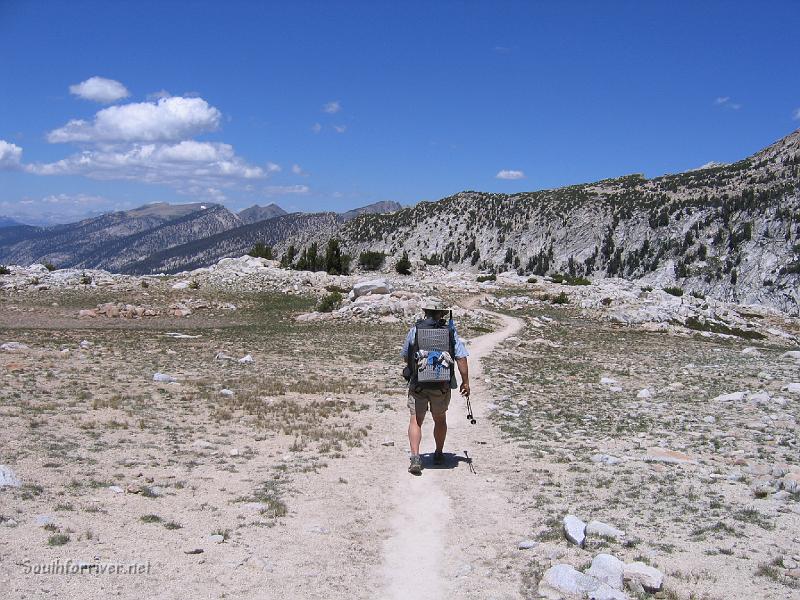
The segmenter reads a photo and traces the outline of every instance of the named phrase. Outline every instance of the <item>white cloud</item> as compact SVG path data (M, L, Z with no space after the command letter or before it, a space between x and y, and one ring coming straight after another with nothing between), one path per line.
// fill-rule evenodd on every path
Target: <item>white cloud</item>
M293 164L291 169L293 174L300 176L305 177L309 176L309 173L305 172L299 164Z
M800 120L800 108L796 108L793 114L793 120Z
M117 81L101 77L95 76L80 83L69 86L70 93L84 99L107 104L115 102L129 96L129 92L123 84Z
M305 185L289 185L287 186L267 186L264 190L267 196L292 195L302 195L310 192L310 188Z
M268 175L271 175L282 171L282 168L278 164L271 162L267 162L266 167L266 171Z
M83 143L172 141L184 139L205 131L212 131L218 128L221 115L219 110L211 106L201 98L188 98L178 97L163 98L154 103L150 102L134 103L106 108L99 111L91 123L84 120L71 120L64 126L49 133L47 138L50 143L76 142Z
M22 148L14 144L0 139L0 170L18 170L21 166Z
M335 125L333 126L336 132L340 134L345 133L347 129L347 125Z
M714 102L715 105L727 108L733 110L739 110L742 106L740 103L731 102L731 98L728 96L723 97L717 97Z
M227 144L186 140L175 144L136 144L122 148L114 147L89 150L74 154L64 159L50 163L35 163L24 166L28 172L39 175L80 175L99 180L135 180L147 183L168 185L179 190L229 186L233 183L266 178L269 173L260 167L251 165L235 154L233 147Z
M322 125L321 124L317 122L312 125L311 130L314 134L318 134L320 133L322 129Z
M498 179L509 180L517 180L525 178L524 172L520 170L504 170L499 171L495 177Z
M322 109L324 113L333 114L337 113L341 111L341 105L339 101L332 101L324 104Z

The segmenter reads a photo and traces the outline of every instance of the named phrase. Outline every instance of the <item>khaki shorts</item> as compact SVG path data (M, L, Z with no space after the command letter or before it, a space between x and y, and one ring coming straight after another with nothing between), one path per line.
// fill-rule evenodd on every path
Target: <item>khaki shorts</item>
M417 391L409 389L408 400L408 405L411 415L420 414L425 414L429 409L432 414L437 415L444 414L448 409L451 397L451 389L448 387L443 389L436 389L424 388Z

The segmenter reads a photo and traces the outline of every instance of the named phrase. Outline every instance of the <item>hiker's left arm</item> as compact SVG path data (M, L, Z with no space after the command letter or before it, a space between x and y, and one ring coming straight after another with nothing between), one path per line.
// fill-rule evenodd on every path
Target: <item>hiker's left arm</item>
M467 357L463 357L456 360L456 361L461 378L460 392L462 396L469 397L470 393L469 375Z

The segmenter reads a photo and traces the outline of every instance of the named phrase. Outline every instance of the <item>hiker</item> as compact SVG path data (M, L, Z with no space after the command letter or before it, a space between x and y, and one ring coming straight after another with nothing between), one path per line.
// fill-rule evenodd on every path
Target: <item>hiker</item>
M423 308L425 317L412 326L406 338L402 352L407 364L403 373L408 383L408 405L410 412L408 434L411 453L409 473L421 476L422 468L419 450L422 434L421 428L426 413L429 409L435 424L433 433L436 445L433 463L440 466L444 461L443 449L447 431L446 414L451 396L451 390L456 388L455 366L457 365L461 378L460 393L467 399L470 393L467 357L469 354L463 342L456 333L451 311L442 302L428 302Z

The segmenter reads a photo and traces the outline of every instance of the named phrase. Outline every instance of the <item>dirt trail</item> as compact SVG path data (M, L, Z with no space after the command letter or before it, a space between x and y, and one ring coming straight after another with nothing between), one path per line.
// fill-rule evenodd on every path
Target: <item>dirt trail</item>
M452 594L461 598L510 597L516 597L517 581L499 580L490 573L482 573L478 583L470 576L477 569L483 568L482 559L490 562L498 556L485 556L485 548L494 546L486 536L496 536L503 533L496 530L499 524L512 525L510 515L503 514L508 504L495 490L504 486L496 484L497 474L470 470L470 464L478 469L492 449L492 462L504 460L494 452L505 445L485 418L485 405L492 400L483 378L481 360L500 343L523 327L521 319L488 312L503 323L499 330L473 339L469 345L473 407L479 425L471 426L464 417L463 399L454 393L448 420L449 429L445 452L448 460L444 468L425 468L422 477L413 477L404 472L399 472L392 489L394 508L391 517L391 533L383 548L383 573L386 584L385 591L380 597L395 600L418 598L441 598ZM433 450L430 417L423 427L422 453ZM466 461L475 457L473 464Z

